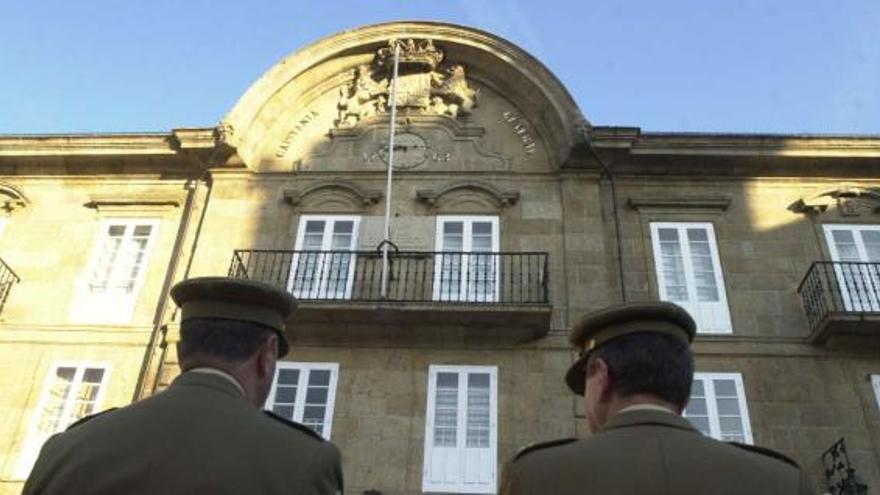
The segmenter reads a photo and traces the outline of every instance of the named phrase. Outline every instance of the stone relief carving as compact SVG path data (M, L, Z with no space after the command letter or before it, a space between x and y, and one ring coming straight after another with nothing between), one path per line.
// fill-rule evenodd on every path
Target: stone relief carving
M880 188L866 188L844 184L835 189L823 192L808 198L802 198L789 205L788 209L796 213L817 214L825 212L832 206L836 206L839 214L845 217L855 217L865 213L880 214Z
M336 127L350 127L367 118L389 112L395 42L400 44L396 100L398 111L405 114L445 115L454 118L470 114L477 103L478 92L468 82L463 64L444 62L445 53L434 45L431 39L420 40L408 39L401 41L391 40L388 47L378 49L372 63L355 67L353 81L347 86L341 88L338 103L338 116L335 122Z
M235 132L234 125L226 121L222 121L216 129L216 134L218 142L226 145L230 145Z
M10 213L19 209L26 207L29 203L28 199L16 188L8 184L0 183L0 207L5 212Z

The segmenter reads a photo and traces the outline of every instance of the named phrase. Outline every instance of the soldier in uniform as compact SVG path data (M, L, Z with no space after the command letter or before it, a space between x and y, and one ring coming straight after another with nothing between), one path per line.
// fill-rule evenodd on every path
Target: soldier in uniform
M181 338L177 350L182 373L165 391L137 403L86 418L46 442L24 488L24 494L245 494L336 494L343 490L339 449L308 428L261 410L274 378L276 360L289 350L284 331L285 321L295 308L295 299L287 293L261 283L216 277L185 280L174 287L170 295L181 308Z
M626 495L671 494L754 495L813 494L811 482L795 462L780 454L763 448L717 441L702 435L681 414L689 399L694 370L693 357L689 347L695 333L695 323L685 310L675 304L663 303L631 303L608 308L586 316L573 330L571 340L581 354L566 374L566 383L574 393L584 396L586 416L592 435L585 439L567 439L535 445L520 452L502 471L501 494L603 494Z

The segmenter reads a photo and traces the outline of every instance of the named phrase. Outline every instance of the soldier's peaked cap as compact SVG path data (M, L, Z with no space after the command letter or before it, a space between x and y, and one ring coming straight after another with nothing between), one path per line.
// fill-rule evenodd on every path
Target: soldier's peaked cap
M616 305L588 314L579 321L570 334L570 341L579 352L579 357L568 370L565 379L568 386L574 393L584 395L586 378L584 367L591 352L606 343L616 338L636 333L658 333L670 335L680 338L686 343L692 342L696 331L696 325L692 317L681 307L671 302L641 302Z
M279 356L285 356L290 348L285 333L285 322L296 308L296 299L287 292L270 285L258 282L224 277L200 277L185 280L175 285L171 290L171 297L181 309L181 322L195 318L216 318L252 322L268 327L275 331L279 337Z

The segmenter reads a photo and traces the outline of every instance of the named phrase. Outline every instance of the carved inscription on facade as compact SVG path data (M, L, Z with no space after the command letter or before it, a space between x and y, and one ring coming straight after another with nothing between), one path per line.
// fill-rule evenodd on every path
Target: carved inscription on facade
M437 162L450 162L453 156L451 152L446 152L435 149L430 142L418 135L410 133L399 134L395 143L395 169L407 169L414 168L428 161ZM389 154L387 145L383 144L371 153L363 153L362 158L365 163L381 162L387 164Z
M397 83L395 100L398 110L403 113L438 115L444 115L454 118L470 114L477 103L478 91L471 87L466 77L465 67L461 64L444 62L445 52L436 47L431 39L421 40L410 39L389 42L389 46L377 50L372 64L359 66L354 71L352 83L340 89L338 105L338 116L335 122L336 127L352 127L365 118L390 112L395 43L400 45Z
M287 132L276 149L275 156L279 158L283 158L289 150L292 143L301 132L303 130L319 116L319 113L313 110L311 110L296 121L292 128Z
M525 153L530 155L535 153L537 145L530 131L528 122L521 116L517 113L512 111L504 111L502 114L502 120L510 125L511 128L520 140L523 146Z

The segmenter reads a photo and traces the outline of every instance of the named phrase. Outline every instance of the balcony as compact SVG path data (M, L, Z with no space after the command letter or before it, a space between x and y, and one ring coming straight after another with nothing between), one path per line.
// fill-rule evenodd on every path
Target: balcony
M811 331L811 341L824 344L832 335L872 335L880 337L880 262L822 262L813 263L800 285L798 289Z
M384 298L382 290L383 257L381 251L319 251L235 250L228 270L231 277L261 281L289 291L300 300L300 307L289 324L289 335L297 341L369 339L393 342L409 339L436 341L522 341L545 335L549 329L548 254L539 252L488 253L389 251L388 274Z

